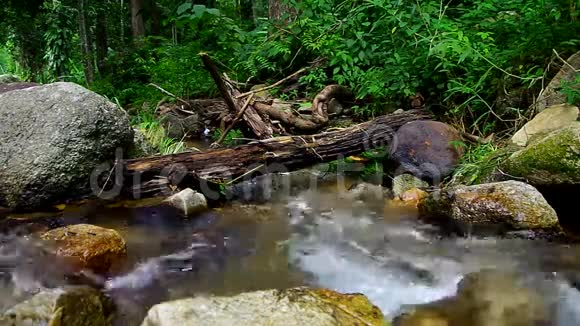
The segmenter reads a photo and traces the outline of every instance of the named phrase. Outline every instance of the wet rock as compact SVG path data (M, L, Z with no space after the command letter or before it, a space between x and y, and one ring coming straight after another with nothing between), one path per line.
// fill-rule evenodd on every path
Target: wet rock
M425 220L444 223L449 222L461 228L473 228L473 231L488 229L501 232L513 230L534 230L559 233L560 229L558 218L554 210L534 187L519 181L505 181L500 182L468 186L459 186L434 192L419 204L420 214Z
M456 296L416 307L394 319L394 325L399 326L461 326L465 325L478 326L513 326L546 325L551 324L550 305L544 298L547 293L541 293L528 285L524 284L520 279L510 273L506 273L490 270L486 270L466 275L459 284Z
M20 80L17 76L9 74L3 74L1 75L0 76L0 85L2 84L15 83L20 82Z
M80 86L72 83L54 83L0 94L0 163L0 203L10 208L29 209L49 206L60 200L91 193L91 173L103 162L114 159L116 148L127 149L133 142L133 132L125 112L103 97Z
M575 122L565 127L551 132L545 136L533 141L525 148L512 154L503 165L503 169L505 173L511 176L524 178L531 184L536 186L541 185L568 184L580 184L580 122Z
M24 89L40 85L36 83L22 82L15 82L13 83L4 84L0 83L0 94L8 92L15 90Z
M396 197L392 200L387 203L392 207L401 207L414 208L416 209L421 201L429 196L427 192L417 188L413 188L406 191L402 193L400 197Z
M520 146L526 146L531 138L537 135L543 134L566 127L571 124L576 122L578 118L579 112L578 108L574 106L562 104L560 105L555 105L548 108L536 115L532 120L528 122L517 132L511 138L512 142Z
M186 215L191 215L207 210L208 206L207 201L204 195L193 190L189 188L183 190L178 193L171 196L167 200L170 204L181 211Z
M75 224L51 230L43 234L41 238L48 241L53 241L57 247L56 254L60 257L66 258L80 270L86 268L98 273L106 273L116 264L121 262L126 257L126 245L124 240L117 231L87 224Z
M231 297L197 297L158 304L151 309L141 326L188 325L236 325L240 326L251 325L282 325L287 326L296 325L384 325L384 318L380 310L361 294L341 294L333 291L321 289L294 288L285 290L269 290L244 293Z
M406 192L413 189L427 188L429 186L428 183L410 174L401 174L394 177L392 183L392 188L394 197L402 198L402 195Z
M97 290L87 287L74 287L70 287L47 290L45 290L37 294L30 299L14 306L3 313L0 317L0 324L7 326L41 326L45 325L62 326L101 326L112 325L111 321L114 311L114 306L106 297Z
M390 190L381 186L382 185L377 185L369 183L360 183L350 190L350 194L354 197L355 200L360 200L366 202L374 200L378 200L392 197Z
M141 130L133 127L134 135L133 145L130 147L128 155L129 158L135 158L146 157L154 155L156 151L153 147L145 137L145 136Z
M400 165L400 171L408 172L423 179L429 179L436 183L449 174L457 164L464 151L453 143L461 141L460 133L452 127L444 123L435 121L413 121L402 126L396 133L390 146L390 157Z
M554 77L539 96L536 105L536 110L540 112L549 107L556 104L566 103L566 95L560 92L563 82L574 82L578 73L577 72L580 68L580 51L567 58L567 64L563 64L561 69Z

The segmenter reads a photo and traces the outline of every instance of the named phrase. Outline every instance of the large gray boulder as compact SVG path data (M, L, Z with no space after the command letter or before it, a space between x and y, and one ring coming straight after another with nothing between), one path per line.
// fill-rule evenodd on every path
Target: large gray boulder
M261 325L286 326L309 325L313 326L334 325L384 325L385 321L380 309L372 305L364 295L358 294L341 294L333 291L321 289L296 288L284 290L269 290L244 293L231 297L197 297L158 304L151 308L141 326L205 325L220 326L232 325L245 326Z
M449 222L467 230L473 228L473 231L484 230L495 230L503 232L528 230L559 234L561 230L557 214L538 190L528 184L518 181L505 181L500 182L467 186L459 186L434 192L419 204L420 214L424 219L445 224Z
M90 192L90 175L100 163L114 159L116 148L127 150L133 143L133 132L125 112L103 97L80 86L72 83L54 83L8 92L0 95L0 175L0 205L18 209L25 208L36 208L52 204L61 199Z

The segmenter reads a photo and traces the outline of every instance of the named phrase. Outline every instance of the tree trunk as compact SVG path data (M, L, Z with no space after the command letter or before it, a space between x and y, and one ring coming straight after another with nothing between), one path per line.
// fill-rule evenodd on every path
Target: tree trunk
M79 33L81 44L81 51L83 59L84 72L87 84L91 85L94 80L94 69L92 43L88 31L86 9L87 11L87 0L78 0L78 13L79 29Z
M107 20L106 14L107 8L100 7L97 12L97 16L96 18L97 22L95 34L96 40L96 49L97 69L101 75L107 73L106 63L106 59L108 48Z
M142 12L143 8L143 0L130 0L131 21L132 33L133 36L136 40L145 36L145 32L144 23Z
M150 2L151 20L151 34L155 36L157 36L161 35L161 14L158 6L155 0L151 0Z
M289 16L294 16L296 13L294 9L289 7L288 5L284 3L284 0L269 0L268 4L269 4L268 12L269 16L268 14L270 20L280 20L281 22L283 15L286 13L291 15ZM287 18L285 21L284 19L284 24L286 24L290 21Z
M191 187L203 191L214 191L221 183L239 181L245 176L266 173L291 171L318 163L331 161L375 148L388 146L394 134L399 127L410 121L430 119L431 115L425 110L411 110L400 114L382 116L370 121L341 130L312 135L279 137L256 141L232 148L218 149L200 153L184 153L130 160L124 161L120 179L115 186L126 196L137 198L169 193L169 189L180 189ZM103 170L104 175L110 174L110 170Z

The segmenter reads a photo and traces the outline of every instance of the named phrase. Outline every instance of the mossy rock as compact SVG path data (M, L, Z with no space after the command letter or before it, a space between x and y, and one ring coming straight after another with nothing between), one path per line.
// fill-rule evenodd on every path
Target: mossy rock
M105 326L112 325L112 320L114 309L113 303L100 292L92 288L91 287L69 287L42 291L31 298L9 309L0 316L0 324L8 326L37 326L45 325L54 326Z
M419 210L422 218L429 221L445 224L451 223L461 228L472 229L471 231L483 230L487 231L506 232L516 230L533 230L547 232L556 235L561 233L561 228L555 211L547 202L540 192L530 185L517 181L505 181L500 182L468 186L457 186L432 193L429 197L419 203Z
M98 273L105 273L109 271L112 266L121 262L126 256L126 244L124 240L117 231L87 224L78 224L63 227L51 230L45 233L40 237L44 240L54 242L57 248L56 254L68 260L80 270L86 268Z
M572 184L580 184L580 121L566 127L552 132L542 137L537 137L525 148L512 154L503 165L503 171L507 174L514 177L520 177L526 179L530 184L537 185Z
M375 306L362 294L344 294L324 289L294 288L285 290L269 290L244 293L231 297L198 297L163 303L155 306L150 311L141 326L190 325L235 325L239 326L262 325L282 326L303 325L319 326L324 325L385 325L384 317L380 309Z

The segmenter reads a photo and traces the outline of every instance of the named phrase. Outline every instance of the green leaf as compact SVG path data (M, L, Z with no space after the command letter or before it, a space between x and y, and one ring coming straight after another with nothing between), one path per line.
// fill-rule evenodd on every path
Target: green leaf
M185 3L184 3L178 7L176 13L179 15L181 15L192 8L193 4L188 2L187 2Z
M199 18L203 16L203 15L206 11L206 6L204 5L194 5L193 8L194 15Z

